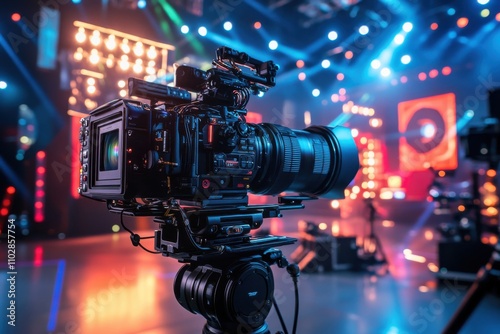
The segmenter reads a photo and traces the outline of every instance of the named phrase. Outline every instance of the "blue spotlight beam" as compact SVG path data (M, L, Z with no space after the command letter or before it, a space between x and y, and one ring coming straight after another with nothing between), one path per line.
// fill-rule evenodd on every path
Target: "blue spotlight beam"
M64 280L64 277L66 264L65 260L59 260L58 265L54 287L52 298L52 301L50 309L49 320L47 326L47 331L51 333L55 331L57 323L57 319L58 315L60 302Z
M339 115L327 125L330 127L333 127L340 126L346 123L352 116L352 114L348 113L343 113Z
M24 65L17 56L12 49L5 39L3 35L0 35L0 44L6 52L15 65L29 85L33 90L35 94L40 100L45 110L58 127L63 127L63 121L61 117L57 112L57 110L50 100L43 91L41 87L31 75Z

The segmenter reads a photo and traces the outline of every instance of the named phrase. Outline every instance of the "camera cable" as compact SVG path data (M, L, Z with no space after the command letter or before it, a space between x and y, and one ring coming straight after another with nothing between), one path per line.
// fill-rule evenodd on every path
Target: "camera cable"
M298 322L299 306L298 279L300 275L300 269L298 265L294 263L288 264L287 260L283 256L277 264L281 269L286 265L286 269L292 280L294 284L295 304L293 325L292 334L296 334L297 326ZM288 330L285 323L282 315L275 298L274 299L274 295L272 301L275 308L281 325L283 329L283 334L288 334Z
M135 233L127 227L124 223L123 216L123 212L125 211L121 211L120 216L120 221L121 225L124 229L125 230L130 233L130 238L132 243L135 247L139 246L140 247L144 250L150 253L155 254L159 254L162 252L154 251L148 249L142 245L140 241L143 239L151 239L155 237L153 236L141 237L140 235Z

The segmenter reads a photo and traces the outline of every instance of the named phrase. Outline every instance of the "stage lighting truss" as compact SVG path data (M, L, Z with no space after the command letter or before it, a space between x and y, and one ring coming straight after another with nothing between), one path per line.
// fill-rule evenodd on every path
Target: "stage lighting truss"
M83 117L91 110L108 100L111 96L120 97L127 97L128 93L123 82L127 82L128 77L134 77L141 78L147 81L166 83L168 75L173 74L172 66L168 64L168 53L175 50L174 46L143 38L123 32L98 26L80 21L75 21L75 48L70 55L70 61L72 65L71 78L71 95L68 100L68 114L76 116Z

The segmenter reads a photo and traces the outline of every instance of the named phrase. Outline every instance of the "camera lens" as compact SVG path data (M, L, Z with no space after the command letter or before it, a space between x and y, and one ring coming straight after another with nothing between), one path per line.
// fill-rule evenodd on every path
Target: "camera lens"
M341 127L312 126L303 130L294 130L278 125L266 123L255 125L257 158L259 162L259 168L250 186L250 190L255 194L268 195L275 195L285 191L290 191L329 198L343 198L345 189L358 171L359 167L358 151L349 129Z
M113 130L102 135L101 143L102 143L101 169L102 171L117 170L119 162L119 130Z

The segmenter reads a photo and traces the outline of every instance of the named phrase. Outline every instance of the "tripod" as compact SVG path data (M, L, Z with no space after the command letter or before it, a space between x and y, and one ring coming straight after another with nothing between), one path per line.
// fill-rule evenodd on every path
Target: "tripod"
M369 212L368 216L369 226L369 232L368 236L364 238L363 243L363 253L360 258L362 266L384 265L388 265L387 258L383 249L382 244L379 238L375 232L374 225L376 218L377 212L372 199L367 199L366 201Z

